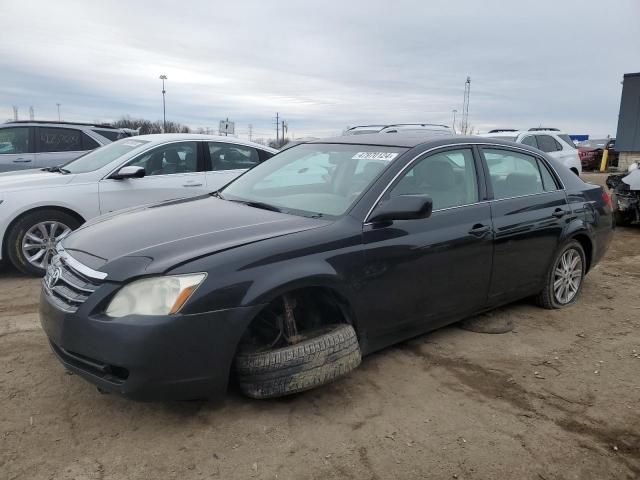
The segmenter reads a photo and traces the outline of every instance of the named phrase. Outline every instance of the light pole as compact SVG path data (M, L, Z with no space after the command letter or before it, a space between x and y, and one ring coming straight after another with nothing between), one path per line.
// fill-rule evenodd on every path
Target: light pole
M57 105L58 119L58 121L61 121L60 106L62 105L59 103L55 104Z
M166 113L165 94L166 93L165 86L165 80L167 80L167 75L163 74L159 77L162 81L162 85L163 105L163 133L166 133Z
M456 133L455 126L455 119L456 117L457 109L453 109L452 111L453 117L452 125L454 132L455 133Z

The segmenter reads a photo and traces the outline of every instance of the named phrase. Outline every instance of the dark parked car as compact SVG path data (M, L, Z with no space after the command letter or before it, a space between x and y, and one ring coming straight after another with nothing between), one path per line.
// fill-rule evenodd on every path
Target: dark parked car
M377 134L343 137L297 145L274 156L211 195L163 203L93 220L64 239L44 279L40 307L41 320L54 352L66 367L104 390L138 398L188 398L217 397L225 392L231 377L249 397L264 398L302 391L333 380L358 366L361 356L488 309L533 295L543 308L561 308L576 301L586 273L602 258L613 232L610 199L601 187L588 184L537 149L491 138L433 137Z
M603 153L606 149L608 152L608 166L617 166L619 154L615 150L615 138L610 138L606 139L594 139L583 142L578 146L578 152L583 170L596 170L600 169Z

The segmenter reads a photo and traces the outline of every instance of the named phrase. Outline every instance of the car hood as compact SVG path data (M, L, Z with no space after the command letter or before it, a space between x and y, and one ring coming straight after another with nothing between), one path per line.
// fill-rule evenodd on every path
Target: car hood
M74 175L46 171L39 169L29 169L10 172L0 173L0 191L4 192L28 188L42 188L52 186L66 185L73 179Z
M328 221L297 216L264 210L208 196L172 201L126 211L101 217L84 226L62 241L62 245L68 254L88 267L107 273L107 278L116 281L123 280L136 275L162 273L183 263L218 252L267 239L327 225Z

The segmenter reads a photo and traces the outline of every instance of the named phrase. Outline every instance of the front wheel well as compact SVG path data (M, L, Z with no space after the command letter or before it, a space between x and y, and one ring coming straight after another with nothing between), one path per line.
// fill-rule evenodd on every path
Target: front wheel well
M7 250L7 240L10 233L14 226L22 219L31 214L36 213L40 211L50 210L62 212L72 216L77 219L80 224L85 223L85 219L79 214L73 210L65 207L55 206L44 206L38 207L23 212L15 218L10 223L5 231L3 239L3 258L6 258Z
M241 343L248 341L260 341L272 346L280 345L287 342L286 334L282 337L286 314L286 301L292 307L292 311L298 331L302 332L326 325L345 324L351 325L357 330L353 313L347 300L334 289L326 287L304 287L281 293L270 301L251 321L243 334Z

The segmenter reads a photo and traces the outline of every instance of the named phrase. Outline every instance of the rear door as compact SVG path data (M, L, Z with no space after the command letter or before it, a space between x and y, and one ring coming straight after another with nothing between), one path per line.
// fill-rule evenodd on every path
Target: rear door
M23 126L17 126L0 129L0 172L19 170L23 169L34 168L33 127Z
M200 195L209 191L206 182L202 152L203 142L186 141L170 143L156 147L139 155L122 166L142 166L145 170L145 176L141 178L134 178L118 180L111 178L102 179L99 184L101 213L105 213L131 207L149 204L174 199Z
M559 181L544 160L528 152L512 150L496 146L491 148L486 147L481 149L487 171L489 194L493 196L491 207L495 236L492 280L489 292L490 303L499 303L535 293L542 284L553 257L558 247L563 230L571 216L565 193Z
M267 152L262 152L262 159L259 151L253 147L223 142L205 142L205 155L207 163L206 182L209 191L214 191L219 189L244 172L261 162L266 156Z
M79 129L72 128L46 127L35 127L36 140L35 145L36 149L34 162L34 166L38 168L50 167L61 165L75 159L100 146L95 140L91 138Z

